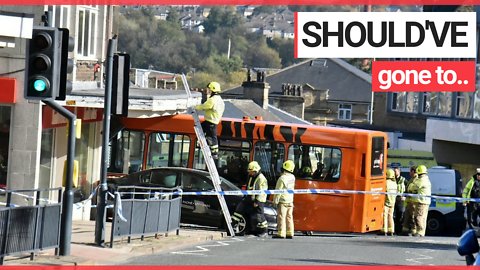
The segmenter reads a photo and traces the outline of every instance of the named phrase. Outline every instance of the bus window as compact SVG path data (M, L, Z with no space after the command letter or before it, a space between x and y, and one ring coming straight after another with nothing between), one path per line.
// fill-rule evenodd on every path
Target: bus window
M147 158L147 168L164 167L187 167L188 163L188 158L190 142L190 138L185 135L176 134L160 133L152 133L150 136L148 153Z
M372 139L372 150L371 172L371 176L381 176L383 175L384 163L385 156L384 155L384 146L385 146L383 137L375 137L373 138Z
M322 181L335 182L339 180L341 168L341 153L340 149L327 147L303 145L292 145L289 147L288 158L294 161L295 165L295 176L302 179L308 179Z
M256 142L254 150L254 160L258 162L262 168L262 172L267 179L269 187L275 187L277 179L281 170L284 159L285 148L283 144L279 143L271 142Z
M219 158L217 166L219 175L229 180L239 187L246 183L248 175L247 168L249 160L250 147L250 143L246 141L228 140L221 140L219 142ZM197 146L194 158L194 168L197 169L206 170L206 165L204 162L203 155L198 145Z
M109 161L108 172L131 173L136 172L142 170L142 164L144 149L145 140L145 136L143 132L135 131L124 130L118 133L117 136L110 141L109 150L110 158L109 156L110 163Z

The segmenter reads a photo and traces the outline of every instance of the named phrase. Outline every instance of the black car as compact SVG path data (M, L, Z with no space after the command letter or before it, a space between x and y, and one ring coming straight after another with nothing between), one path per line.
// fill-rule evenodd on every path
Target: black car
M165 167L161 168L155 168L133 173L113 181L109 181L109 189L116 189L120 186L136 186L162 188L172 188L179 187L185 192L211 191L215 191L210 174L205 171L176 167ZM182 195L181 218L182 223L225 228L225 220L217 196L211 195ZM272 204L267 202L265 206L265 214L268 224L269 231L276 230L276 211ZM224 197L230 213L232 216L238 204L243 200L244 195L226 195ZM240 189L223 177L220 177L222 191L240 191ZM248 220L240 221L236 234L242 234L249 231L250 225Z

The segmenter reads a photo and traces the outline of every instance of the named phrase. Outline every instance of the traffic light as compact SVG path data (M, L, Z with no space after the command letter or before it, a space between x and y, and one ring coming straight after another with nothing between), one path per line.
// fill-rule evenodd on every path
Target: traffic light
M56 96L56 100L66 100L66 94L70 94L72 90L72 85L71 81L67 80L68 74L72 73L74 65L73 59L69 58L68 54L74 50L74 43L75 43L73 38L69 36L69 30L65 28L58 28L61 37L60 62L60 78L58 92Z
M60 73L60 52L61 38L58 29L50 27L34 27L32 34L32 39L27 42L25 69L25 99L43 99L56 97L60 80L59 71Z

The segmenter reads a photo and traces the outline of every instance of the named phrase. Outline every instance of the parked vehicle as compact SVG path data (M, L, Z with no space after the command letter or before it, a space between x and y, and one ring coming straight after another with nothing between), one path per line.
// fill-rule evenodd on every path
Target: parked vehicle
M462 203L448 200L432 200L429 210L427 221L427 235L441 235L446 233L460 235L465 228L466 224L466 220L464 214L465 209ZM432 185L432 195L451 197L462 197L462 182L460 173L456 170L446 168L442 166L435 166L428 169L428 175ZM409 168L401 168L401 175L408 179L409 179Z
M211 191L215 190L212 180L208 172L199 170L176 167L162 167L136 172L108 182L110 191L116 190L121 186L131 186L154 187L170 188L179 187L186 192ZM225 220L217 196L207 195L182 195L181 218L181 222L184 223L223 228L225 227ZM276 211L272 204L269 203L265 205L265 214L268 224L269 230L276 230ZM228 195L224 197L231 215L236 207L243 199L244 195ZM220 177L221 183L221 189L224 191L240 191L240 189L223 177ZM238 231L235 233L242 234L247 233L250 227L248 219L239 222Z

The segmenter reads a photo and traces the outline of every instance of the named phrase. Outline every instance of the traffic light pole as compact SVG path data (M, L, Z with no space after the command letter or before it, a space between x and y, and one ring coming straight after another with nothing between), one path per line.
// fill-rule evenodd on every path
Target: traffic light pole
M68 119L69 126L68 135L68 140L66 172L66 183L62 202L61 225L60 232L59 255L64 256L70 256L70 249L72 229L72 223L73 201L74 196L73 187L73 173L75 150L75 129L76 115L58 104L52 99L44 99L42 101L64 117Z
M105 246L106 207L107 201L107 169L108 147L110 132L111 105L112 89L113 65L113 58L117 48L117 38L109 39L107 54L107 65L106 74L107 72L106 81L104 103L104 116L102 140L102 159L100 181L100 185L98 190L99 194L97 202L97 211L95 231L95 243L99 246Z

